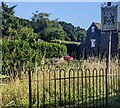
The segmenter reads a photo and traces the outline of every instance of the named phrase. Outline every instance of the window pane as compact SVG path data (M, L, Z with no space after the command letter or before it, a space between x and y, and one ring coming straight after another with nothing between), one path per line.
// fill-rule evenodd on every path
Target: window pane
M92 34L94 31L95 33L95 29L94 25L91 29Z
M91 39L91 47L95 47L96 43L96 39Z

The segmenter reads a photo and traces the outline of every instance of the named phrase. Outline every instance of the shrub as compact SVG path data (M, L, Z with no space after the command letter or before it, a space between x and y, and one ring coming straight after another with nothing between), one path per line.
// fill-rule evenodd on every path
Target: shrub
M39 43L39 48L42 53L42 56L45 56L47 58L56 57L60 57L64 56L67 52L67 49L65 45L63 45L55 43L49 43L45 42L43 43Z
M75 42L69 41L55 40L51 40L52 43L60 43L66 46L67 48L67 53L75 58L79 56L76 54L78 54L77 50L78 52L78 47L80 44L80 42Z
M40 42L34 41L36 42L28 43L27 41L21 40L3 40L2 47L2 52L3 58L2 56L3 63L2 67L3 73L4 75L6 71L7 72L9 76L11 74L15 75L17 72L20 73L22 71L24 66L26 65L27 69L30 68L34 69L35 63L36 61L39 65L40 64L43 57L47 58L56 57L61 57L67 53L67 50L65 45L58 44L54 43Z

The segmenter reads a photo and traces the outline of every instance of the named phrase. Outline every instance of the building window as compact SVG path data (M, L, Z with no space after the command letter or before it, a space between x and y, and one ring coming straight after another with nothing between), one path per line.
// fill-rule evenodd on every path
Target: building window
M91 32L94 33L95 31L95 27L93 27L95 26L91 27Z
M96 39L91 39L91 46L93 49L96 45Z

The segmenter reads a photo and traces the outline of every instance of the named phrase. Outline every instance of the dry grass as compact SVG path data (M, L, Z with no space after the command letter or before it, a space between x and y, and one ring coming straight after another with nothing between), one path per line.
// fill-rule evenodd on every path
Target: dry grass
M57 68L54 66L50 65L46 65L39 67L37 67L35 72L32 75L32 91L33 105L36 106L37 102L37 91L39 94L39 106L43 105L44 104L44 100L45 98L45 104L49 104L49 103L53 104L54 103L55 95L55 89L54 91L55 81L51 79L59 78L60 73L62 78L65 75L67 78L69 75L69 71L72 67L75 70L82 68L84 71L87 67L88 68L91 70L94 68L100 69L101 68L105 68L106 64L105 60L101 61L99 59L91 58L87 60L76 61L68 63L64 63L58 67ZM2 86L2 106L4 106L8 104L8 103L16 105L21 107L23 106L26 108L30 107L29 106L29 96L28 79L28 75L24 74L21 79L22 80L17 79L12 81L8 81L7 83L3 83ZM75 99L73 98L78 99L78 81L76 80L71 79L70 81L71 87L70 86L71 94L71 104L74 100ZM59 83L56 79L56 94L57 104L58 104L60 97L59 95L60 91L59 87ZM115 68L118 69L118 64L117 59L111 62L111 68ZM61 101L64 101L64 80L62 80L61 83L62 98L63 100ZM70 100L68 99L69 91L68 93L69 83L67 79L66 81L66 100ZM83 90L84 94L84 98L85 100L86 102L90 100L86 100L90 95L88 93L86 97L86 90ZM91 87L87 87L91 85L85 85L84 88L92 89L93 85ZM65 72L67 73L64 74L64 71L59 72L59 67L61 70L61 68L65 69ZM95 95L101 94L99 93L97 94L97 90L95 89L94 91ZM76 78L78 74L77 70L74 75ZM73 72L71 70L71 77L73 76ZM102 87L98 85L100 90L104 89L99 87ZM92 85L93 79L90 80L90 81ZM85 80L83 81L84 85L86 83ZM44 92L45 93L45 97L43 96ZM79 84L81 85L81 83L79 80ZM75 96L73 93L71 92L75 92ZM55 73L54 75L54 70L56 70ZM96 84L98 83L94 82L96 86ZM75 89L72 88L75 86ZM90 93L93 94L93 91ZM38 83L38 87L37 89L37 85ZM43 89L44 87L44 91L43 93ZM79 76L81 75L80 73ZM38 77L38 82L37 80ZM100 81L102 80L97 80ZM38 71L38 75L37 73ZM50 89L49 87L50 85ZM88 80L87 81L88 83ZM81 86L80 87L81 89Z

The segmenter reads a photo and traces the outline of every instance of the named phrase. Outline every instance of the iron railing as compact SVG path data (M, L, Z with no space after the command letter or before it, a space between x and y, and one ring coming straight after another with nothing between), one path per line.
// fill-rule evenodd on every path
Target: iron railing
M98 68L90 69L85 67L84 69L78 68L80 69L71 69L63 68L61 69L58 65L57 67L53 69L49 68L45 69L45 68L38 72L41 77L42 74L42 83L39 83L39 86L37 90L38 91L42 90L42 91L41 95L37 96L37 107L50 107L48 108L57 107L67 107L71 108L79 107L77 108L92 107L90 108L97 107L107 107L111 101L111 98L113 102L114 97L115 97L120 93L119 88L119 77L118 70L116 69L111 69L111 73L107 73L107 69L103 68L97 69ZM39 87L41 87L43 88L39 90Z

